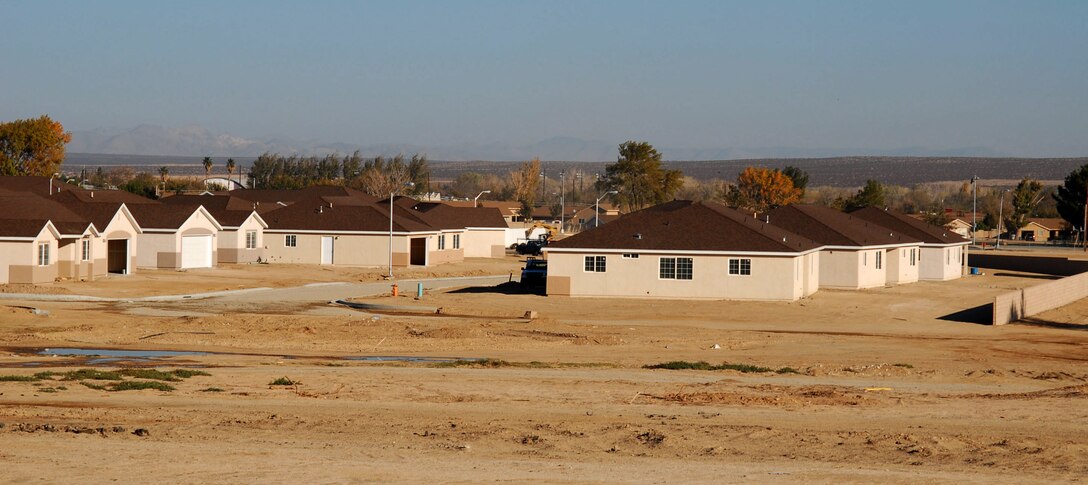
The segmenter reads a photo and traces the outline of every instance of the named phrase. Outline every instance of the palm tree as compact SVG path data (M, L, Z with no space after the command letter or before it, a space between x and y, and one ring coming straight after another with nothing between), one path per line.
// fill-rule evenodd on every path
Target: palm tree
M166 184L166 180L169 173L169 170L167 166L162 166L159 170L159 174L162 182L163 192L165 192Z
M210 178L210 173L213 166L213 163L210 157L204 157L203 162L203 166L206 173L206 177L205 182L207 182L207 179Z
M232 181L232 176L236 169L236 163L233 158L229 158L226 162L226 168L228 172L228 182ZM240 179L239 182L240 184ZM228 189L229 191L229 186Z

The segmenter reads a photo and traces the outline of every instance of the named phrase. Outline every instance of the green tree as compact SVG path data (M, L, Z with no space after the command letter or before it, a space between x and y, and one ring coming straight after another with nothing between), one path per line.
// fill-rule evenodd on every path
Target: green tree
M606 173L597 183L597 189L602 192L609 190L618 191L612 197L613 201L628 211L638 210L647 206L662 203L672 199L683 183L683 177L680 170L665 170L661 165L661 155L651 144L644 142L628 141L619 145L619 155L616 163L606 166Z
M1056 203L1056 209L1060 216L1074 227L1084 229L1085 205L1088 192L1088 163L1071 172L1066 178L1063 184L1057 188L1057 192L1053 196Z
M866 185L862 188L852 197L845 201L844 208L848 211L868 207L883 207L885 204L885 191L884 186L879 182L871 179L866 181Z
M21 119L10 122L0 123L0 175L35 176L49 176L55 173L63 162L65 155L65 145L71 141L71 132L65 132L63 126L46 115L33 119Z
M1035 207L1042 198L1042 186L1038 181L1027 178L1023 178L1019 183L1011 195L1011 199L1012 211L1007 217L1004 222L1008 231L1014 233L1026 225L1028 216L1032 214Z
M410 192L413 194L425 194L430 192L431 178L431 172L426 155L416 154L412 156L407 166L408 180L414 184Z
M228 174L228 180L232 180L235 171L237 167L236 163L233 158L228 158L226 162L226 167Z
M211 157L204 157L202 164L204 169L206 173L206 179L210 178L210 174L213 164Z
M787 166L780 171L784 175L788 177L792 180L794 188L798 189L800 197L804 197L805 190L809 181L809 174L799 168L791 166Z

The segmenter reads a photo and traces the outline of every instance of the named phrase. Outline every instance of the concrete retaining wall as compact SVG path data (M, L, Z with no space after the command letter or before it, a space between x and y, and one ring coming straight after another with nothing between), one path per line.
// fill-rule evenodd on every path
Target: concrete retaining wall
M1081 299L1088 297L1088 261L1054 257L1042 257L1007 255L971 254L971 265L989 268L1058 275L1067 277L1057 280L1003 294L996 297L993 306L993 325L1002 325L1069 304Z

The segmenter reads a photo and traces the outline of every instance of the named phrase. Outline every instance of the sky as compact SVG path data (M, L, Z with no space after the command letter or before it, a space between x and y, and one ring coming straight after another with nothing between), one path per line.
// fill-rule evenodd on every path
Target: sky
M935 150L974 147L1012 156L1088 156L1088 1L706 1L295 1L60 1L0 0L0 60L0 121L48 114L71 130L124 130L143 124L202 127L243 137L281 137L351 143L472 144L530 144L557 136L606 141L645 140L659 146L696 148L773 147L840 149L851 154L911 147Z

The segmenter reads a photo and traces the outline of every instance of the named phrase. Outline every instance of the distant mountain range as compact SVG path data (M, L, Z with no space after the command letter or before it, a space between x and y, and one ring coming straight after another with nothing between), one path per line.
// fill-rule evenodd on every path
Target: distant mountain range
M108 130L73 131L73 140L68 146L68 152L121 155L154 155L188 157L254 157L266 152L285 154L322 155L330 153L349 154L359 149L364 156L422 153L435 160L464 161L503 161L526 160L535 156L545 160L582 161L594 162L615 160L620 139L613 142L564 137L555 137L527 145L515 145L502 143L441 145L329 143L316 140L291 140L283 138L253 139L225 133L216 133L197 125L173 128L154 125L141 125L126 131ZM1008 155L983 147L969 147L945 149L933 149L922 147L908 147L885 150L845 148L758 147L703 148L657 146L667 160L722 160L729 159L823 157L850 155L899 156L999 157Z

